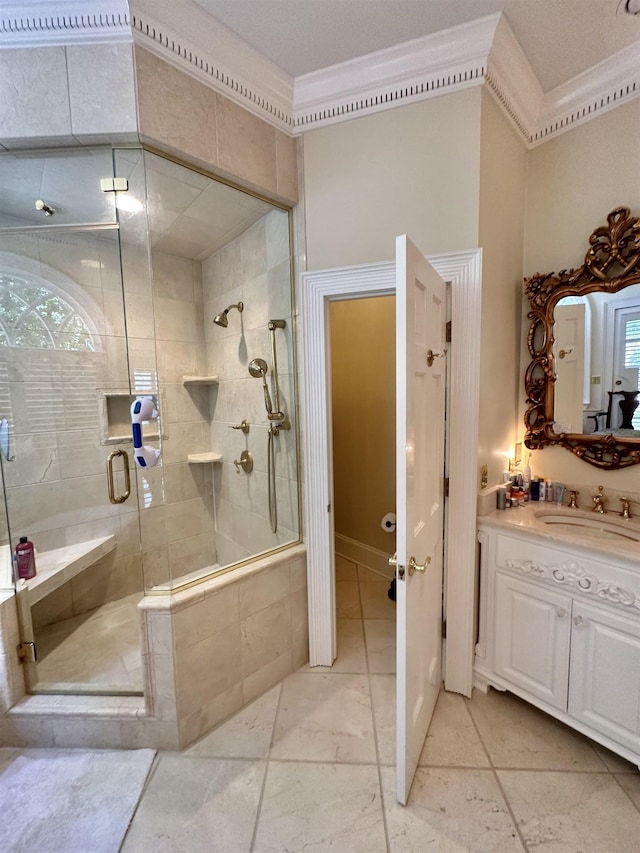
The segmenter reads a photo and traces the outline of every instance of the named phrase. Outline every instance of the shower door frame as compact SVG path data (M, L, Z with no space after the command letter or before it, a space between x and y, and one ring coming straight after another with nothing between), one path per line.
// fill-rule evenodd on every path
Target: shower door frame
M445 281L451 283L451 315L454 332L450 348L450 406L447 433L449 490L445 547L446 609L447 633L444 673L445 689L470 696L472 691L476 581L476 489L469 486L469 471L476 471L478 447L480 333L482 249L466 251L426 256L428 261ZM303 479L308 572L310 665L331 666L336 656L335 580L333 530L331 507L333 488L331 473L331 443L328 347L329 301L395 292L395 261L302 273L300 290L304 365L303 395L305 475Z

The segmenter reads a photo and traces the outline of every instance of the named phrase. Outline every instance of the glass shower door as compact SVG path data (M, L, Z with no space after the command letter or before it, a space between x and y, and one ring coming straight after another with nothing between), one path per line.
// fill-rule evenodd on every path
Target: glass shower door
M150 286L146 248L138 243L135 253L137 264L129 264L126 293L124 271L131 250L122 244L114 187L113 154L108 148L0 157L0 417L7 423L8 452L0 454L9 529L3 544L12 555L20 538L26 536L36 547L36 575L29 580L14 562L28 688L33 692L139 693L143 691L137 605L143 594L138 493L132 450L130 406L139 391L131 381L127 327L133 323L127 312L127 296ZM155 346L151 340L145 362L147 373L155 370ZM136 211L143 220L136 232L143 236L145 212L142 203ZM158 423L144 427L149 439ZM34 644L37 661L28 663Z

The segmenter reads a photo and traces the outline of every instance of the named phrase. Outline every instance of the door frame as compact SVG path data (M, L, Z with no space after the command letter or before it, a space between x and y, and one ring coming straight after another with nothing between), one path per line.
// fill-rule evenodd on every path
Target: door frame
M451 287L451 316L453 327L448 378L450 389L447 432L449 490L445 555L446 613L447 631L444 678L445 689L470 696L472 690L476 581L477 454L478 450L482 249L426 256L428 261ZM329 301L395 293L395 262L384 262L303 273L300 282L300 300L302 374L300 390L302 412L304 525L307 553L310 665L331 666L336 656L333 514L330 504L333 495L330 394Z

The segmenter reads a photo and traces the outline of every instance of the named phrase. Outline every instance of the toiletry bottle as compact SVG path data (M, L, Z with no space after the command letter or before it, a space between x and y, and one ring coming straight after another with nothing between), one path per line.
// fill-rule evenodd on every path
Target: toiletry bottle
M539 501L545 501L546 497L546 483L544 479L545 478L541 478L539 482Z
M528 460L526 465L523 469L523 486L526 496L528 497L530 489L531 481L531 469L530 464L531 454L529 454Z
M35 551L33 543L29 541L27 537L23 536L16 547L16 557L18 578L28 580L36 576Z

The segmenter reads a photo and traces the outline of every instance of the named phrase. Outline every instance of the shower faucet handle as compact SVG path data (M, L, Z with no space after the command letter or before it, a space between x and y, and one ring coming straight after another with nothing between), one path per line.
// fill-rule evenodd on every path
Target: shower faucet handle
M245 435L249 433L250 429L250 423L245 419L243 419L240 424L234 425L230 425L230 428L236 430L241 430Z

